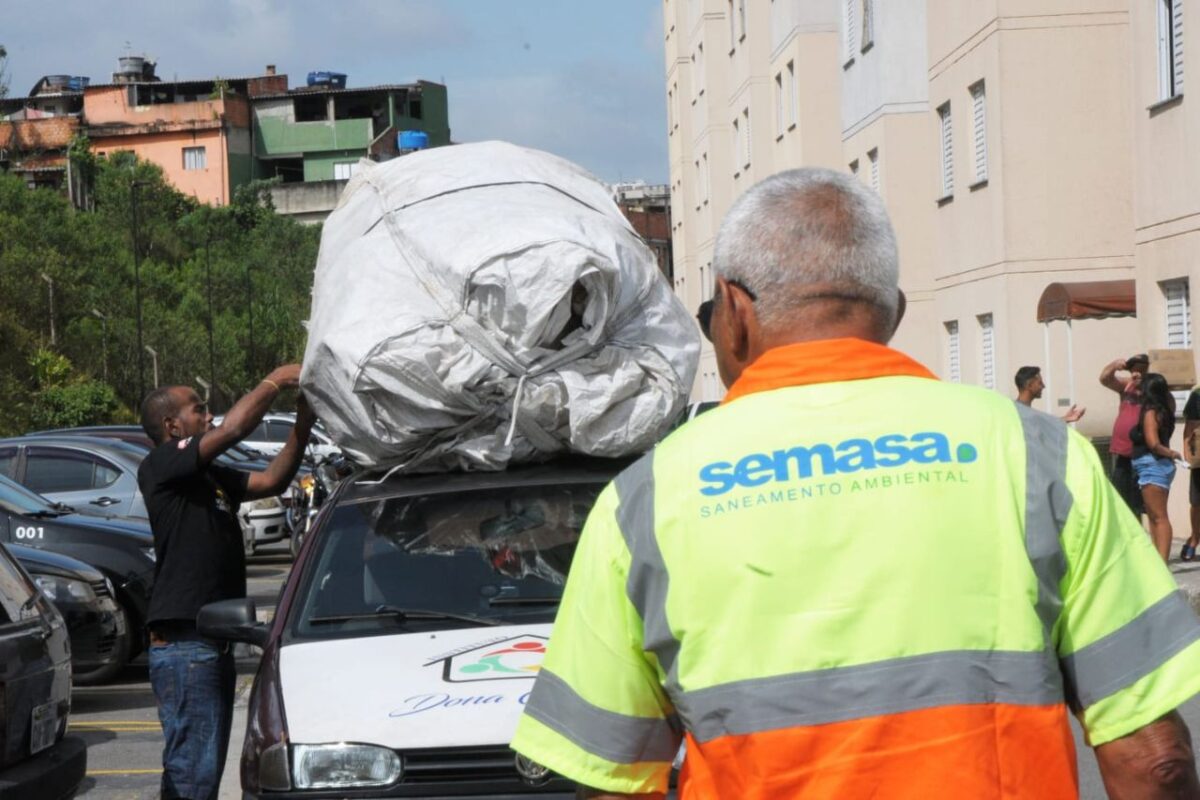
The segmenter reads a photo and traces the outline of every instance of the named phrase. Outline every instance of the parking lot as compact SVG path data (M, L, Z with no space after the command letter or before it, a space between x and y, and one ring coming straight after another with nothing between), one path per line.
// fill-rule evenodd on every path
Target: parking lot
M88 745L88 763L87 776L77 796L98 800L134 800L157 798L161 769L162 736L143 655L114 682L102 686L74 688L70 732L84 738ZM279 590L291 567L288 540L261 547L259 553L249 559L247 570L248 590L260 609L272 614ZM234 729L222 796L240 797L236 780L236 766L241 730ZM255 656L238 659L238 697L241 704L257 667ZM244 717L238 717L234 726L244 725Z

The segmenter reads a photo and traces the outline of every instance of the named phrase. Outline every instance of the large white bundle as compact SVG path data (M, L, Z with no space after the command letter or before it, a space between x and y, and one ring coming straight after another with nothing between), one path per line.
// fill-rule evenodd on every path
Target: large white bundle
M608 456L638 453L655 443L682 409L693 381L699 349L697 328L656 267L654 256L628 224L601 183L574 164L545 153L494 141L427 150L377 165L362 164L323 228L301 385L332 438L358 463L420 469L465 468L492 469L562 451Z

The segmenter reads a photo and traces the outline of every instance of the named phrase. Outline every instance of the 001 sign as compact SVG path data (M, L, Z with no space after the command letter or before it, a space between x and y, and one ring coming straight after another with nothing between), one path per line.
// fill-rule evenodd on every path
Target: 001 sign
M40 539L44 538L44 529L40 526L15 526L15 537L19 540L25 540Z

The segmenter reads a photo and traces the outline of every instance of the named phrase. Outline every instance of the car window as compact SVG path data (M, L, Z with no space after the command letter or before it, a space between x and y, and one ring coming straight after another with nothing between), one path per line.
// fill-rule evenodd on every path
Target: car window
M0 477L0 507L8 512L25 515L55 513L55 509L50 505L49 501L25 487L5 477Z
M276 420L271 420L263 424L267 425L267 436L266 441L281 443L287 442L293 426L293 423Z
M36 590L17 566L8 551L0 547L0 625L31 618L37 615L37 611L25 606Z
M18 452L16 447L5 447L0 449L0 475L10 478L15 478L16 472L17 456Z
M121 473L115 466L105 460L91 454L65 449L33 447L27 449L26 458L25 485L32 490L43 494L59 492L82 491L105 488L116 482Z
M404 621L377 612L397 608L457 614L506 622L552 622L582 526L603 484L591 483L552 486L523 486L348 503L331 511L314 568L307 574L295 633L300 636L359 635L418 627L449 628L471 623L411 619Z
M266 422L260 422L250 435L246 437L246 441L269 441L269 436Z

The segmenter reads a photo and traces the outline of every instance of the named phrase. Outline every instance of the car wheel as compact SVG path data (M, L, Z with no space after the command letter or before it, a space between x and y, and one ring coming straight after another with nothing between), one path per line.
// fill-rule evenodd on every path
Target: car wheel
M108 682L116 678L130 660L133 640L135 633L131 628L131 616L118 602L117 611L124 623L123 627L124 633L116 642L114 657L111 662L95 669L84 671L73 671L73 683L82 686L96 685Z

